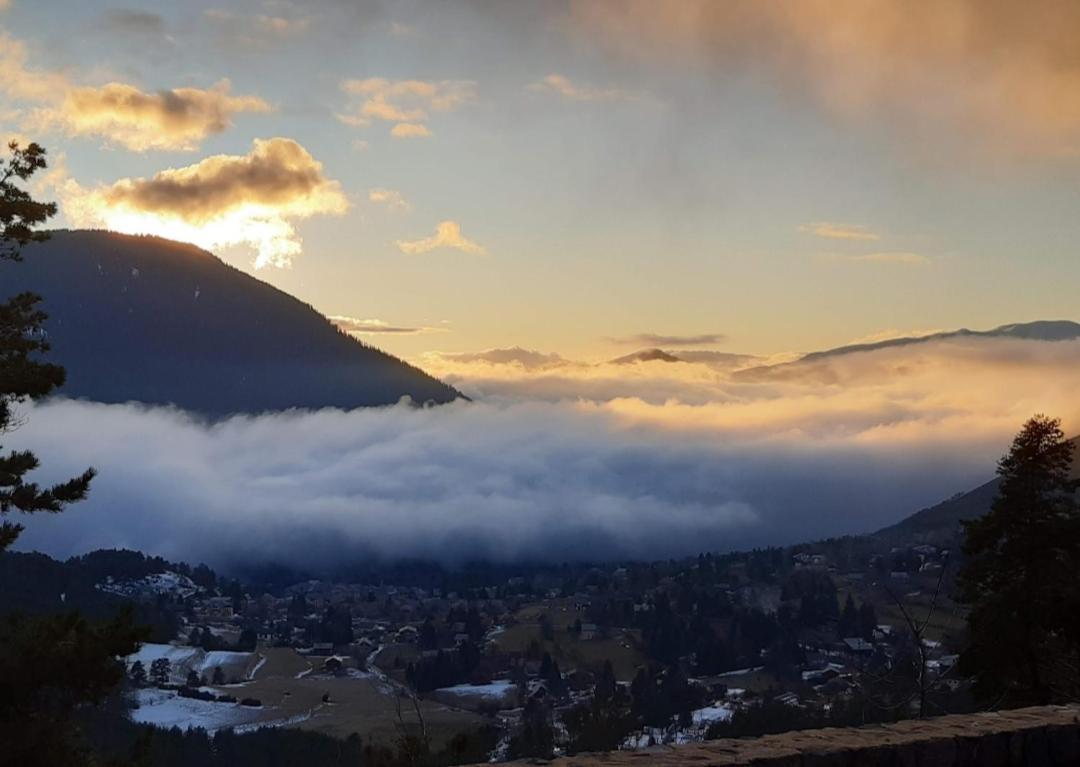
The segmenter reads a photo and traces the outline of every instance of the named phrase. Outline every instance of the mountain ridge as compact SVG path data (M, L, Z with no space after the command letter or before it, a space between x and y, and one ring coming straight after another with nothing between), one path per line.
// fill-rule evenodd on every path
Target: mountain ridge
M876 536L915 536L931 539L943 540L955 534L962 521L974 519L988 513L998 493L999 478L994 478L968 491L958 493L950 498L920 510L891 525L876 532ZM1073 478L1080 479L1080 435L1071 439L1074 453L1071 473Z
M68 379L59 395L108 403L136 402L177 407L211 417L296 409L350 408L394 404L406 396L418 403L444 403L462 397L456 390L403 361L343 333L310 305L229 265L196 246L149 236L124 235L98 230L54 230L47 241L24 247L22 262L3 267L5 293L29 290L42 295L51 350L49 359L67 367Z

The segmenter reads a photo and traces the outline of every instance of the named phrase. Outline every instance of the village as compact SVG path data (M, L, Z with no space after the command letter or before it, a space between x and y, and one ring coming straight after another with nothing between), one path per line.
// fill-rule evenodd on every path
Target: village
M451 582L407 586L306 579L269 592L184 567L127 579L106 579L97 589L176 612L176 636L169 642L149 643L126 661L134 702L132 720L164 727L249 730L264 727L294 727L391 743L405 732L421 732L436 745L472 737L495 759L603 747L632 748L693 741L754 728L755 714L784 707L792 717L860 716L873 721L928 705L963 707L966 690L951 674L957 658L949 641L963 619L949 598L948 549L930 543L890 547L863 537L797 547L624 566L540 568L459 589Z

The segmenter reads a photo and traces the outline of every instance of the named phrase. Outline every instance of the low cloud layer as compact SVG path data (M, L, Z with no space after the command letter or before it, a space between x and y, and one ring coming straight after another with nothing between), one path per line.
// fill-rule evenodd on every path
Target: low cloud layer
M57 517L30 517L20 546L62 556L102 547L127 546L175 558L208 561L219 566L273 562L318 568L373 558L425 557L452 563L479 557L505 561L667 557L710 549L730 549L840 531L869 529L962 486L987 470L989 456L934 450L905 458L884 447L859 448L849 440L796 441L647 425L616 410L583 403L494 405L461 403L427 410L408 407L237 418L209 427L171 411L61 401L34 409L17 442L40 451L51 476L63 476L91 462L101 471L89 500Z
M349 205L338 183L325 175L322 164L297 142L286 137L255 141L248 155L214 155L190 166L162 171L149 178L124 178L110 185L85 190L70 178L58 186L65 213L76 227L99 226L129 234L152 234L193 243L208 249L244 244L256 251L255 267L273 266L284 267L301 251L301 241L291 222L316 215L343 214Z
M1080 343L961 337L726 372L699 362L586 365L518 350L443 357L440 373L483 401L423 409L407 407L241 417L208 426L169 410L60 401L36 407L8 442L37 450L44 459L43 481L68 475L91 463L101 471L90 500L59 517L31 518L22 545L62 556L102 546L130 546L173 557L228 564L274 561L318 567L366 558L430 557L451 563L474 557L552 560L666 556L780 543L875 529L991 477L994 463L1024 420L1039 411L1062 416L1071 434L1080 423Z

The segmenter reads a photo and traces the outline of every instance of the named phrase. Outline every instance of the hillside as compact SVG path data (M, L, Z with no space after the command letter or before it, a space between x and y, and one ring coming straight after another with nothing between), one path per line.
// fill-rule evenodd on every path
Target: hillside
M107 403L137 402L175 406L211 417L299 408L352 407L393 404L406 395L418 402L446 403L460 396L456 390L394 357L343 334L312 307L193 246L151 237L135 237L99 231L56 231L49 241L25 248L23 263L3 265L3 295L29 289L44 296L52 359L68 368L68 380L61 394Z
M1013 323L1000 326L984 331L975 331L964 328L954 331L935 333L930 335L895 338L871 343L847 345L804 355L799 361L806 362L834 356L904 346L916 345L934 341L956 338L1008 338L1024 340L1053 341L1073 340L1080 337L1080 323L1064 320L1044 320L1024 323Z
M814 371L825 371L828 365L839 358L855 355L909 347L916 351L919 347L937 342L970 339L1011 339L1015 341L1033 341L1049 343L1080 340L1080 323L1064 320L1052 320L1009 324L983 331L962 329L921 336L895 338L869 343L847 345L805 354L794 361L745 367L732 374L736 380L747 382L761 382L801 378Z
M998 481L996 478L970 491L959 494L938 504L921 510L893 525L880 531L878 535L913 538L942 540L951 537L958 529L961 521L974 519L987 513L997 495ZM1072 440L1074 448L1074 459L1072 469L1073 477L1080 479L1080 436Z

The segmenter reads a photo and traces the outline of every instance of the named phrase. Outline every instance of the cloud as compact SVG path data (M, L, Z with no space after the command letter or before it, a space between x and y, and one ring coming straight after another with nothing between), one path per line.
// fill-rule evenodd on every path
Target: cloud
M70 87L69 81L62 73L36 70L28 67L29 54L25 43L13 37L5 31L0 30L0 91L8 100L36 102L48 102L63 96Z
M368 191L368 199L372 204L385 206L388 210L395 211L406 212L411 210L411 205L402 195L399 191L385 188L374 188Z
M126 9L115 8L106 10L103 14L103 23L106 28L124 35L141 35L156 39L165 39L167 35L165 21L161 15L153 12L136 9Z
M443 362L458 363L469 365L480 363L499 366L508 365L517 366L524 370L539 370L557 368L575 364L560 355L553 353L545 353L516 346L511 348L491 349L480 352L436 352L427 354L426 359L437 359Z
M865 225L842 224L823 222L818 222L798 227L800 231L810 233L822 238L848 240L869 241L876 241L880 239L879 235L870 230Z
M272 49L281 42L301 35L309 29L312 19L308 16L295 15L290 17L260 13L256 14L239 14L226 9L215 8L205 10L202 16L214 25L222 43L233 48L239 47L247 49Z
M436 232L433 236L416 240L399 240L395 242L400 252L413 255L426 253L439 248L449 248L476 255L486 255L486 249L477 243L466 238L462 235L460 226L457 222L450 220L444 220L437 225Z
M502 560L542 559L656 558L782 543L871 530L990 478L996 460L1024 420L1039 411L1063 416L1070 434L1080 430L1080 340L1046 341L960 336L775 366L773 375L746 377L691 363L624 366L560 364L557 356L512 349L442 357L442 364L469 378L468 392L490 385L482 401L429 408L398 407L238 417L208 425L170 410L56 400L30 409L16 441L43 456L42 483L70 475L92 461L100 471L89 500L58 516L31 516L21 545L64 556L99 547L128 546L167 556L224 565L275 562L323 568L363 557L429 557L452 563L481 555Z
M289 138L255 139L248 155L214 155L187 167L164 170L149 178L127 178L88 190L69 179L57 186L66 216L75 226L101 226L128 234L154 234L195 244L208 249L245 244L256 251L255 268L271 265L284 268L301 250L301 242L292 222L318 215L344 213L348 205L338 182L327 178L322 167L299 143Z
M873 122L908 141L934 144L940 149L1020 156L1075 156L1080 149L1080 59L1075 54L1075 41L1080 31L1080 6L1070 0L1041 0L1027 4L965 0L913 4L899 0L797 0L782 2L687 0L662 4L647 0L571 0L568 24L572 30L622 56L673 59L690 57L711 63L717 76L750 75L766 79L792 94L809 95L827 112L843 120Z
M431 132L425 125L417 123L398 123L391 128L390 135L394 138L423 138L432 136Z
M410 326L393 325L378 319L361 319L338 315L332 315L327 318L341 330L354 335L377 335L381 334L396 335L409 335L442 332L448 332L446 327Z
M576 85L563 75L551 74L538 81L527 86L531 90L557 94L569 100L580 101L607 101L630 100L638 97L634 93L620 89L614 88L597 88L589 86Z
M134 151L159 150L174 150L194 151L206 137L223 132L230 126L234 115L246 112L270 112L271 106L256 96L230 96L230 82L223 80L209 89L181 88L148 93L126 84L113 82L99 87L79 87L70 90L59 107L42 113L46 123L57 122L70 136L99 136Z
M717 333L690 335L665 335L649 333L642 333L630 336L615 338L607 338L609 342L621 345L652 347L676 347L705 346L723 343L728 339L725 335Z
M925 265L932 262L930 258L918 253L903 251L885 251L856 255L847 255L843 256L835 255L830 257L831 260L839 260L857 263L888 264L906 265L910 266Z
M427 81L411 79L394 81L383 78L348 79L341 83L341 90L354 100L348 111L338 114L339 121L354 127L368 127L375 121L394 122L391 135L396 138L426 137L431 135L427 125L431 112L450 112L475 98L475 83L471 81Z
M232 96L229 80L223 80L208 89L178 88L147 92L126 83L111 82L98 86L77 85L64 73L29 69L26 44L0 32L0 92L9 100L29 107L19 111L17 117L24 130L35 132L57 130L74 137L101 137L107 142L135 151L160 150L195 150L204 139L229 128L235 114L270 112L271 106L256 96ZM150 24L143 16L127 17L125 23Z
M874 529L991 477L994 463L1022 422L1037 410L1063 415L1070 431L1080 424L1075 392L1080 384L1080 341L1049 342L967 337L848 354L788 367L784 378L742 381L690 364L622 368L641 387L662 374L684 394L653 401L636 396L600 397L596 385L614 366L525 367L525 350L503 350L510 364L492 363L493 351L446 363L535 385L507 396L431 408L399 407L241 417L207 425L170 410L57 401L32 408L17 441L45 458L41 482L69 475L91 460L101 472L89 500L56 517L31 516L21 545L64 556L99 547L129 546L168 556L228 565L274 561L321 568L363 557L429 557L451 563L482 556L502 560L656 558L795 541ZM545 383L559 379L577 384L577 394L546 402L534 399Z

